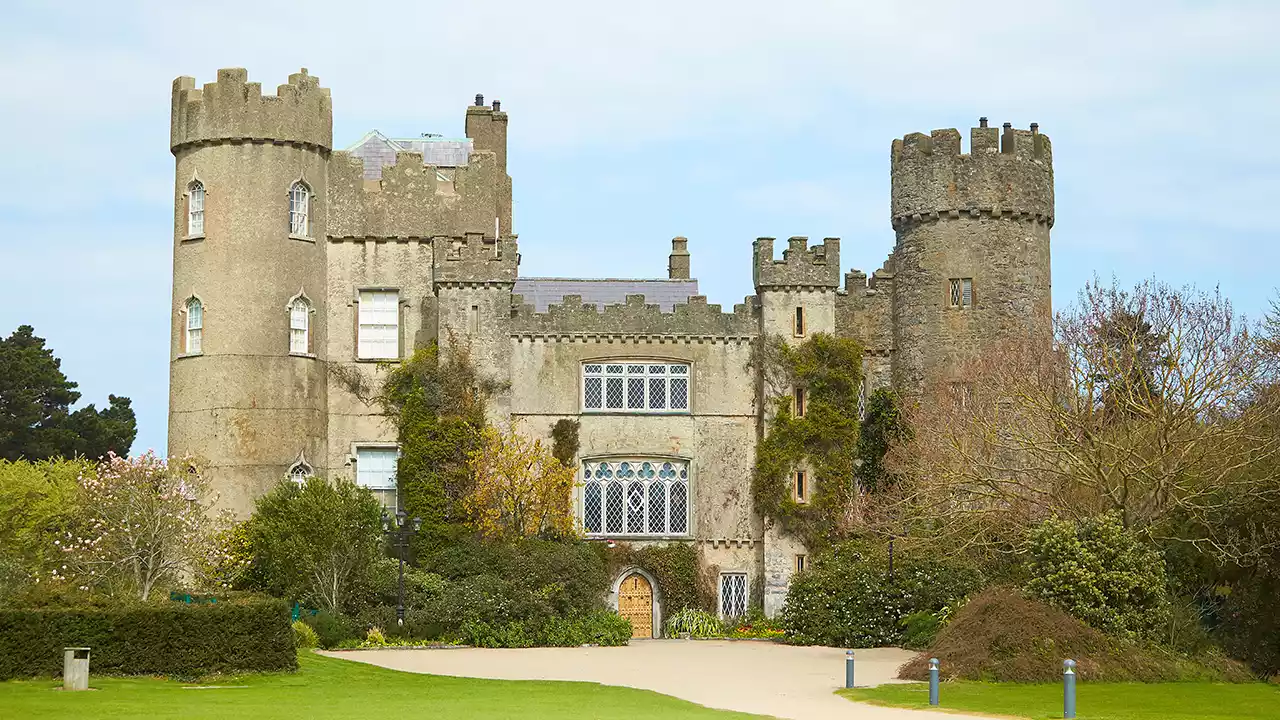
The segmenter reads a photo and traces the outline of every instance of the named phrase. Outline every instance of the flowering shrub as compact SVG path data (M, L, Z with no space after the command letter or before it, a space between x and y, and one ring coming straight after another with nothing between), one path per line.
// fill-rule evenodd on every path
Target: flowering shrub
M966 596L981 587L982 579L975 570L931 560L900 559L891 576L883 560L852 547L844 547L817 559L812 568L794 577L779 621L789 642L844 647L900 646L906 638L905 618L919 612L938 613L948 606L953 607Z
M209 489L194 462L183 458L170 464L150 453L130 459L110 454L95 472L85 472L79 476L80 506L86 510L76 529L54 541L63 553L63 561L49 573L53 582L69 583L83 591L97 590L132 595L145 602L157 586L176 581L179 572L201 564L218 562L219 545L213 540L222 521L209 514Z
M1170 613L1164 560L1159 552L1125 529L1117 515L1113 513L1077 522L1050 518L1030 532L1030 579L1025 588L1030 595L1066 611L1099 630L1126 639L1153 637L1165 626Z

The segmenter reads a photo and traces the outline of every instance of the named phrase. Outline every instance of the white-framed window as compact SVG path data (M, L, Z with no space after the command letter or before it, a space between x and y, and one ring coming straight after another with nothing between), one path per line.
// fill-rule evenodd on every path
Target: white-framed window
M290 330L289 349L290 354L308 354L310 350L309 321L311 310L311 305L305 297L299 296L291 301L289 307L289 326Z
M746 615L747 609L747 576L745 572L721 572L720 577L720 613L723 618L734 618Z
M184 354L193 355L202 353L203 306L201 301L196 297L192 297L187 300L185 305L186 315L186 329L184 347Z
M313 469L303 460L299 460L290 467L288 474L291 481L300 485L305 484L308 479L314 475Z
M289 193L289 229L290 235L300 237L310 237L310 189L301 181L297 181L292 186Z
M688 463L681 460L639 458L622 460L584 460L582 471L582 524L587 536L680 536L689 534L689 506L690 500Z
M689 364L645 361L607 361L583 363L582 369L582 406L584 412L673 413L685 413L689 411L690 377Z
M356 451L356 484L369 488L385 507L392 509L397 508L397 490L396 473L398 464L399 450L393 446L357 446Z
M793 333L795 337L804 337L806 333L806 324L805 309L799 306L795 308L795 313L793 325Z
M187 237L203 236L204 232L205 189L201 181L195 180L188 186L187 203Z
M399 309L398 290L363 290L359 293L358 316L357 359L395 359L399 357Z
M952 278L950 281L950 306L954 308L969 308L973 306L973 293L972 278Z

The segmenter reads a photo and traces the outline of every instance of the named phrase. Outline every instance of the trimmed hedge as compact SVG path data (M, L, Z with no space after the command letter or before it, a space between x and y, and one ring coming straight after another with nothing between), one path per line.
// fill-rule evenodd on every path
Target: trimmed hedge
M283 601L257 599L206 604L173 603L99 608L0 609L0 681L12 678L61 675L64 647L91 647L90 674L199 676L208 674L256 671L292 671L298 667L289 605Z

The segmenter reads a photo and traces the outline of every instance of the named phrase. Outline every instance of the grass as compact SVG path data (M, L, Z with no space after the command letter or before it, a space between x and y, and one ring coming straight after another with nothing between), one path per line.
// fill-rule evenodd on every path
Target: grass
M1077 692L1077 716L1082 720L1273 720L1280 716L1280 687L1261 684L1186 683L1080 683ZM1037 719L1061 718L1063 713L1063 689L1061 684L1024 684L957 681L940 685L940 709ZM839 694L853 700L879 705L928 710L928 685L921 683L887 685L864 689L840 690Z
M58 681L46 680L0 682L0 718L74 718L81 720L142 717L153 720L312 718L349 720L396 717L490 718L640 718L728 720L753 716L714 710L654 692L587 683L483 680L406 673L299 651L299 672L215 678L192 684L159 678L91 677L89 692L63 693ZM191 690L192 685L240 686Z

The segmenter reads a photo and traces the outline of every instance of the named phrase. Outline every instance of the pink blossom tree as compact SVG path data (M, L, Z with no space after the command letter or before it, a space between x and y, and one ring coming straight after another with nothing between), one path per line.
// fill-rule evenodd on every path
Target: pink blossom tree
M74 531L59 540L66 561L52 573L57 580L75 583L80 589L130 594L145 602L157 587L189 577L198 568L217 561L222 550L217 540L223 521L209 512L213 500L197 463L185 457L168 462L150 452L132 459L110 454L94 472L80 475L81 507L85 508L85 516Z

